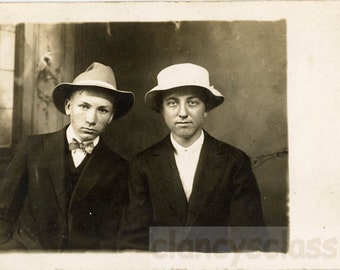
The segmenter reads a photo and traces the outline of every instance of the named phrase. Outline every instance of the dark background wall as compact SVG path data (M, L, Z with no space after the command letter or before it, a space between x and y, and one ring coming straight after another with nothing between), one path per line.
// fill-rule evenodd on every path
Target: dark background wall
M144 94L157 84L156 77L159 71L169 65L184 62L191 62L202 66L209 70L212 85L223 93L226 100L221 106L210 112L204 128L215 137L242 149L252 158L254 172L261 190L265 219L268 226L286 226L288 222L287 204L288 184L288 159L286 75L286 21L263 22L247 21L224 22L202 21L181 22L87 23L75 25L75 75L83 71L93 62L97 61L111 66L115 72L118 89L134 91L136 98L135 106L127 116L114 122L104 134L106 142L121 155L128 159L145 148L161 139L169 132L160 116L144 106Z

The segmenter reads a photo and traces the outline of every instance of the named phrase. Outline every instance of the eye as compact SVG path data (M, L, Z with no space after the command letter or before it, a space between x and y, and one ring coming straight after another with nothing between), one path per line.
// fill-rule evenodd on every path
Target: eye
M100 108L98 109L101 114L108 114L110 111L108 109L104 108Z
M188 105L191 106L196 106L201 103L200 102L198 99L197 99L191 99L188 101Z
M85 104L81 104L77 105L82 109L85 110L89 108L89 106Z
M178 103L174 100L166 100L165 104L170 107L175 107L177 104Z

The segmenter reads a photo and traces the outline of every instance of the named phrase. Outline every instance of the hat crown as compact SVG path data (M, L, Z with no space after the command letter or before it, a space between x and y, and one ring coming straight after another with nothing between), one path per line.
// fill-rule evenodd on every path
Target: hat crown
M108 87L109 84L110 86L109 88L117 89L115 77L113 71L110 67L97 62L94 62L82 73L77 76L74 80L73 83L78 84L86 84L84 85L90 84L95 82L101 84L103 84L103 87Z
M177 88L190 86L194 86L197 91L204 91L207 95L208 99L205 104L208 111L216 107L221 104L224 100L224 96L216 89L212 86L210 86L209 76L209 72L204 68L200 66L190 63L183 63L169 66L158 73L157 77L158 85L148 91L145 95L145 101L147 105L151 107L155 112L160 112L160 107L161 93L167 91Z
M205 68L194 64L188 63L183 63L181 64L176 64L168 67L159 72L157 79L159 88L174 88L179 86L190 85L205 87L210 88L209 73Z
M110 95L114 96L115 104L115 113L113 118L116 119L121 117L125 115L132 107L134 103L134 93L130 91L118 90L116 87L116 82L115 77L113 71L110 67L97 62L94 62L82 73L77 76L73 81L73 83L62 83L57 85L54 89L52 93L52 98L55 105L57 109L61 112L65 114L65 100L69 98L74 90L79 90L85 88L90 88L96 91L104 91Z

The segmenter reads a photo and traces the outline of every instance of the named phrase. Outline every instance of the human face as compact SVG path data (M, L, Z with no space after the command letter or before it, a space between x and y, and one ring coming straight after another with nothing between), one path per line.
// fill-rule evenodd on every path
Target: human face
M65 105L65 110L66 114L70 116L70 121L74 131L81 141L85 141L92 140L102 133L110 122L111 122L114 114L113 99L104 93L89 89L83 90L75 91L70 98L66 100Z
M166 124L171 131L176 141L184 147L188 147L198 139L201 133L204 120L207 115L206 108L202 97L195 88L178 88L180 89L173 90L168 94L166 94L163 98L161 111Z

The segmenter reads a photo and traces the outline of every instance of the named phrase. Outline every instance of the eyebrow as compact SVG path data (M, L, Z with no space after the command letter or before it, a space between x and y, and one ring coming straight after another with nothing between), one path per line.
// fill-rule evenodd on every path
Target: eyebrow
M89 105L91 104L87 102L82 100L79 100L78 103L81 104Z
M175 99L179 99L177 97L169 96L167 98L166 96L163 100Z
M167 96L169 97L165 97L163 100L175 99L178 100L179 98L180 97L172 96ZM189 96L185 98L188 99L200 99L200 100L202 99L198 96Z
M105 105L101 105L103 106L98 106L99 109L105 109L103 108L108 109L110 110L111 108L113 111L114 107L113 106Z
M101 105L97 107L100 108L111 108L111 106L113 110L114 106L113 104L108 104L106 105ZM92 104L85 101L79 100L81 101L78 103L83 104L90 106L94 106Z
M111 111L109 110L113 111L115 110L115 109L114 105L101 105L96 108L98 109L105 109Z

